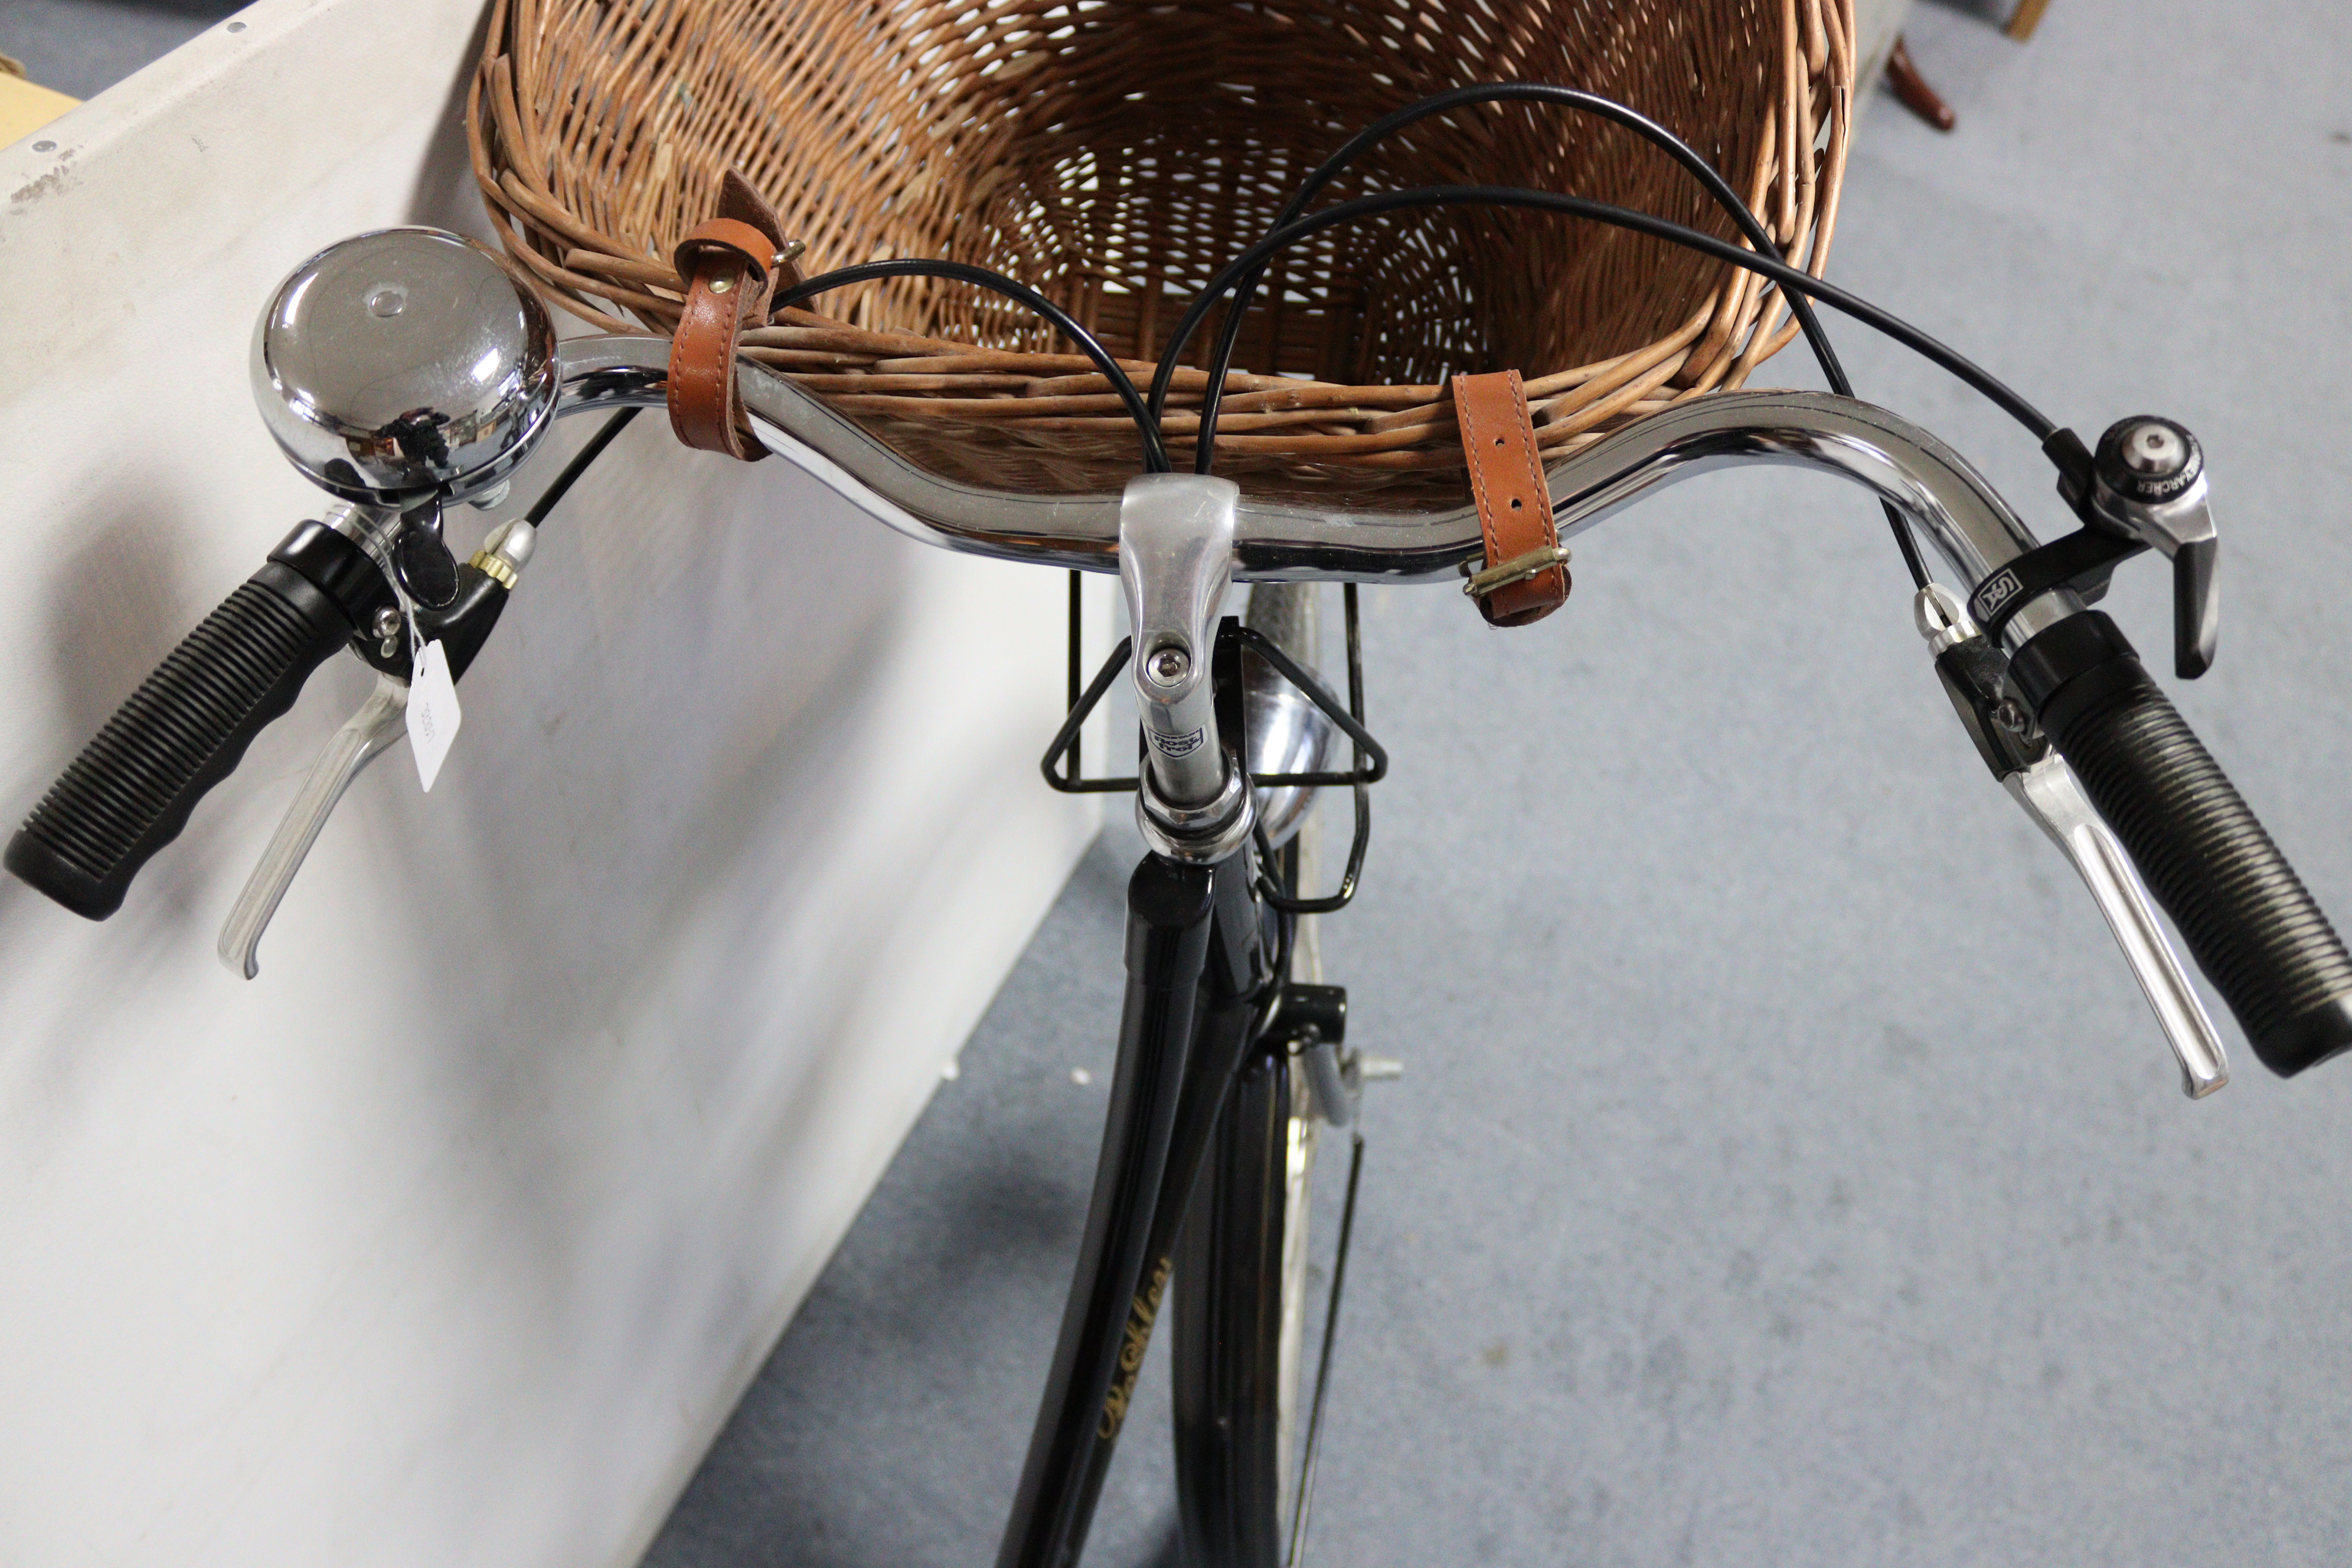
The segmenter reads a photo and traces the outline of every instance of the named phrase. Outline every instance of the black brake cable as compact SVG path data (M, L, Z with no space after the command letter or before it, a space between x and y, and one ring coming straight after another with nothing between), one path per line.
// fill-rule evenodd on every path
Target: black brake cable
M1630 130L1661 150L1689 173L1730 218L1759 253L1787 259L1763 224L1715 166L1668 129L1617 100L1567 87L1545 83L1499 82L1462 88L1427 97L1395 111L1361 131L1318 166L1282 210L1268 232L1277 231L1301 216L1315 197L1367 150L1422 120L1462 107L1511 101L1548 103L1589 113ZM1225 383L1250 302L1265 271L1261 265L1237 282L1209 363L1196 443L1194 470L1204 475L1213 471L1215 433ZM1852 397L1853 389L1807 297L1782 291L1832 394ZM1926 585L1929 574L1909 527L1892 504L1882 500L1881 506L1916 587Z
M1794 267L1653 215L1571 195L1515 187L1452 185L1420 188L1357 198L1297 221L1258 241L1211 281L1181 317L1159 363L1150 391L1154 407L1164 404L1183 345L1198 331L1215 302L1248 273L1287 247L1325 229L1394 211L1449 206L1504 206L1551 211L1663 238L1754 271L1792 291L1800 291L1874 328L1947 370L2003 409L2047 444L2063 432L2030 403L1947 345L1883 309Z
M526 512L523 521L537 529L577 480L641 410L632 407L618 411L588 440Z
M904 258L856 264L822 274L777 293L771 308L779 310L835 289L887 277L914 276L940 278L975 285L1008 298L1045 320L1076 344L1111 384L1139 427L1145 472L1162 473L1171 471L1156 414L1146 403L1127 373L1095 337L1065 310L1035 290L1003 275L971 264L919 258Z

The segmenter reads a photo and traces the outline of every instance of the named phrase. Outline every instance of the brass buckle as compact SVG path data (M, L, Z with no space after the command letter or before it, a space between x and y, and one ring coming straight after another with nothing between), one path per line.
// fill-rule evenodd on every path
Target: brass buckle
M1555 544L1537 548L1470 575L1463 586L1465 595L1479 599L1510 585L1528 580L1556 566L1564 566L1571 561L1571 553L1566 545Z

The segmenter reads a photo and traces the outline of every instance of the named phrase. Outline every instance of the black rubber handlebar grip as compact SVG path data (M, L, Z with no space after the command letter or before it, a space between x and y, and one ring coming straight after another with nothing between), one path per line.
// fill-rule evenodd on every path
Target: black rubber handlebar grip
M2046 731L2135 862L2265 1066L2290 1077L2352 1046L2352 956L2276 846L2107 616L2086 611L2042 632L2021 647L2011 668Z
M254 736L292 705L310 673L352 636L352 620L344 605L281 558L304 534L296 537L201 623L121 707L48 790L6 847L5 868L77 914L100 921L119 910L131 879L154 853L179 835L199 798L236 768Z

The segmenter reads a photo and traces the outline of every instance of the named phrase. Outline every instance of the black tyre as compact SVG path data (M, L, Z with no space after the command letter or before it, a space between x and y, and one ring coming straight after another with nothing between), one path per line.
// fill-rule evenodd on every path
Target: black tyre
M1284 1561L1297 1473L1296 1445L1305 1430L1299 1363L1307 1304L1307 1203L1318 1126L1293 1083L1294 1067L1282 1043L1255 1051L1234 1086L1180 1243L1173 1283L1172 1353L1180 1518L1188 1561L1202 1568L1276 1568Z

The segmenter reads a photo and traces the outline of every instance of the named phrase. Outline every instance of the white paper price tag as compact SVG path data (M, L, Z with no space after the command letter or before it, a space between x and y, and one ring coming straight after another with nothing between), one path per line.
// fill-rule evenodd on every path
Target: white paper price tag
M422 789L429 793L461 724L462 714L441 643L436 639L413 655L413 674L406 706L406 730Z

